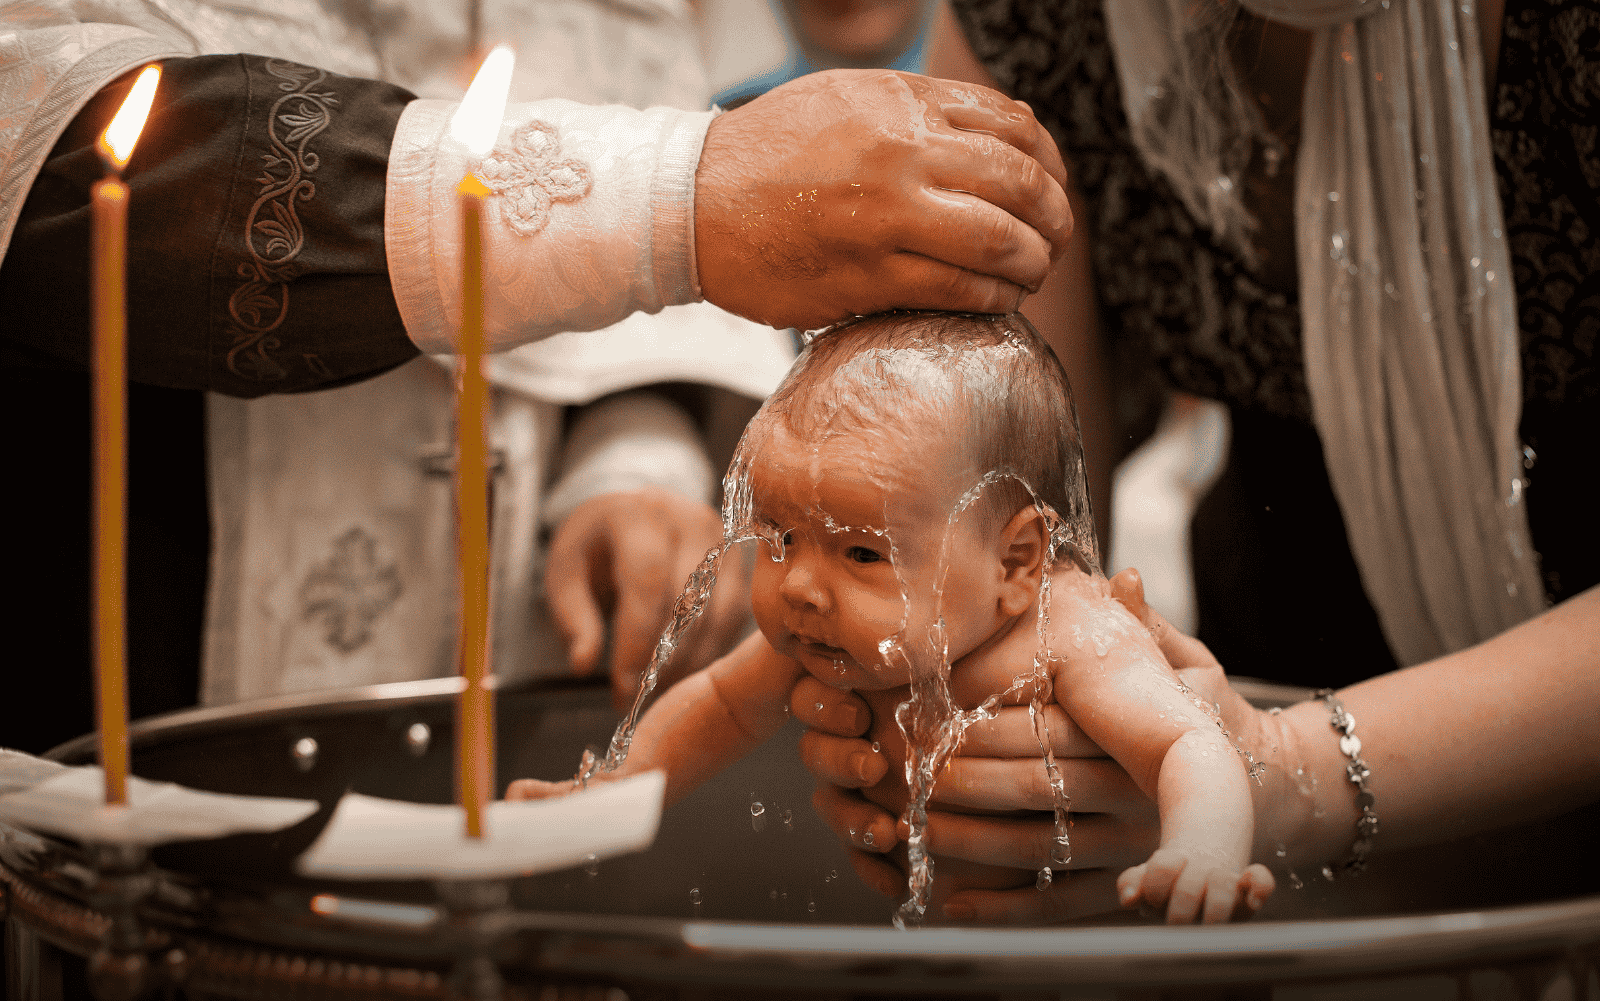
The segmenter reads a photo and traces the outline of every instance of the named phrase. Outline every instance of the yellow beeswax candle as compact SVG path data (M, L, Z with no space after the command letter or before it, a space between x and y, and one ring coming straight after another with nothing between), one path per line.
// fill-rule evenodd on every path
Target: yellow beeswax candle
M107 805L125 805L129 757L126 661L126 497L127 493L126 398L126 242L129 190L119 175L129 159L149 111L160 76L159 66L145 67L100 140L99 151L109 175L91 189L92 380L93 436L93 644L95 668L96 720Z
M484 838L483 810L494 793L493 704L486 683L490 654L489 621L489 555L487 429L488 394L482 368L484 341L483 212L490 190L470 171L458 186L462 223L462 316L458 352L457 447L456 496L459 537L459 574L461 605L459 644L460 671L466 682L458 704L457 786L469 838ZM509 87L513 58L509 47L498 46L486 56L451 123L451 136L479 160L488 154L498 134Z

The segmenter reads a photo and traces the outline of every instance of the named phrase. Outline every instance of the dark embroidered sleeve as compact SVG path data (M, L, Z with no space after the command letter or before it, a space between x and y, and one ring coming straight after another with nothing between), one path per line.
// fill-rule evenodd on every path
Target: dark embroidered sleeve
M389 147L400 113L413 96L393 85L341 77L292 63L247 54L168 60L154 109L125 175L132 190L129 229L129 366L133 381L247 397L331 387L379 374L419 354L403 329L388 281L383 241L384 190ZM58 143L31 191L0 271L0 363L12 368L82 368L86 365L88 336L88 190L103 172L93 145L131 84L131 74L95 96Z

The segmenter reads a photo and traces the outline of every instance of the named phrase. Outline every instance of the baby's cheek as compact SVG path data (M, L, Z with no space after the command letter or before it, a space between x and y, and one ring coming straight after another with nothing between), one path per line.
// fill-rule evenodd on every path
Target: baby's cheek
M751 582L751 603L752 613L758 626L771 643L777 644L783 635L781 601L778 590L781 579L782 564L773 563L764 552L758 552Z

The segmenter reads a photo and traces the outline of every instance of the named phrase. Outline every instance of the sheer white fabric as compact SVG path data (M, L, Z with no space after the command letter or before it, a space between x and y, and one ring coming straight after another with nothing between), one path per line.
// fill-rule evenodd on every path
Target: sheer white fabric
M1398 660L1408 665L1479 642L1543 610L1544 594L1522 504L1521 388L1514 292L1494 175L1475 9L1470 0L1246 0L1254 13L1315 32L1303 106L1295 217L1308 384L1331 480L1366 589ZM1184 25L1186 0L1107 0L1108 20L1134 135L1142 150L1164 126L1152 100L1192 57L1178 33L1154 29ZM1225 235L1241 216L1239 174L1213 176L1211 202L1199 205L1198 217ZM1223 159L1216 150L1192 149L1178 168L1160 137L1152 163L1190 191ZM1190 135L1236 134L1219 125L1191 130ZM1194 116L1222 113L1193 107Z

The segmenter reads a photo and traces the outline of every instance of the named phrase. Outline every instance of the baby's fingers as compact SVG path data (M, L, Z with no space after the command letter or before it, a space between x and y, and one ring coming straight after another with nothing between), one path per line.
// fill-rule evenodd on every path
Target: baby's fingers
M1233 920L1246 920L1260 910L1275 890L1275 879L1270 870L1259 862L1248 866L1238 879L1238 902L1233 914Z
M534 779L520 779L512 782L506 790L505 797L506 801L535 800L565 796L573 790L571 781L556 782Z
M1144 880L1149 868L1149 863L1145 862L1128 868L1120 874L1117 880L1118 903L1125 908L1132 908L1138 903L1143 893Z
M1206 924L1220 924L1229 922L1240 906L1243 877L1227 870L1215 870L1206 877L1203 884L1204 901L1201 910L1201 920Z
M1208 872L1201 864L1186 864L1173 883L1166 913L1166 923L1170 925L1192 924L1204 915L1209 922L1209 915L1204 909L1212 892L1225 900L1224 919L1232 911L1234 883L1231 873L1220 877L1216 872Z
M1176 892L1176 886L1185 869L1186 857L1178 852L1158 850L1147 862L1127 869L1118 879L1119 902L1125 907L1133 907L1141 901L1154 906L1165 906ZM1190 904L1190 921L1198 904L1198 892L1194 890L1195 898ZM1172 912L1169 908L1169 923Z

